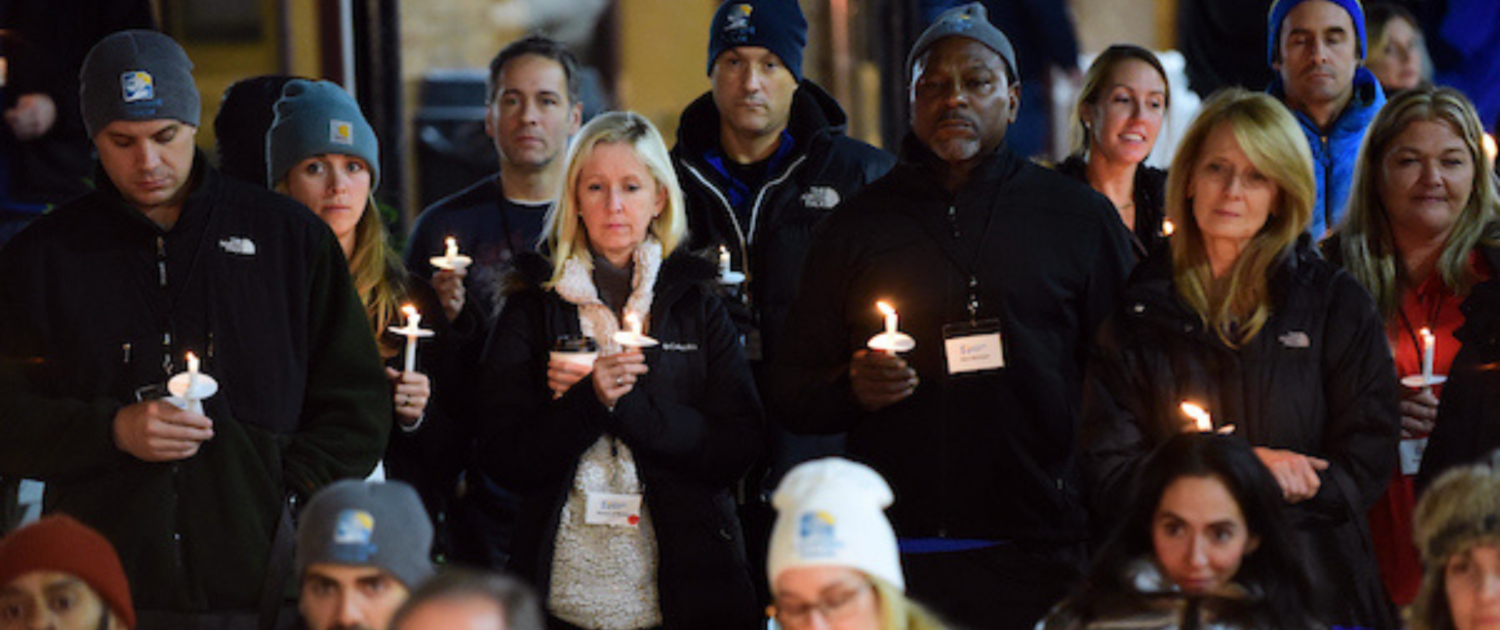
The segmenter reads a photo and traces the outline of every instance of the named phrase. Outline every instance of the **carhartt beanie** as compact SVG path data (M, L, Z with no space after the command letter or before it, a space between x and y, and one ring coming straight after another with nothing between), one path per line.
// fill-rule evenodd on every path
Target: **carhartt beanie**
M197 127L201 114L200 96L192 75L193 65L179 44L160 32L148 30L128 30L114 33L104 38L89 51L80 70L80 108L89 137L93 138L109 124L118 120L134 121L172 119Z
M135 628L136 619L127 578L115 549L101 534L67 515L55 514L40 519L15 531L0 541L0 588L25 574L44 571L68 574L84 581L128 628Z
M275 106L275 118L265 139L268 171L266 177L267 185L273 187L286 176L287 172L302 160L317 155L340 154L363 158L370 170L372 191L379 183L378 142L373 130L362 114L356 101L342 88L330 82L297 79L288 82Z
M414 589L434 572L429 556L433 538L433 528L419 496L412 487L399 481L369 482L353 479L336 482L319 491L302 511L298 528L295 563L297 575L302 576L309 565L322 563L380 568L399 580L409 589Z
M893 502L893 493L882 477L871 468L842 458L830 457L804 463L792 469L784 478L775 492L772 502L778 513L769 544L767 575L773 590L777 579L785 570L802 566L832 566L852 568L879 578L904 591L904 582L894 530L882 511Z
M715 60L722 53L732 48L745 46L762 47L777 55L799 82L803 78L802 69L803 51L806 45L808 25L797 0L741 0L722 3L713 17L709 42L707 69L711 75Z
M966 37L977 41L999 54L1007 64L1012 79L1020 81L1014 48L1004 33L990 23L985 7L979 1L946 10L920 36L907 58L906 67L909 74L913 71L916 61L939 40L948 37Z
M1274 67L1279 43L1280 27L1289 13L1305 0L1278 0L1272 5L1268 15L1268 25L1267 62ZM1367 46L1365 16L1360 0L1325 0L1343 8L1351 17L1357 36L1358 56L1362 59L1366 56Z

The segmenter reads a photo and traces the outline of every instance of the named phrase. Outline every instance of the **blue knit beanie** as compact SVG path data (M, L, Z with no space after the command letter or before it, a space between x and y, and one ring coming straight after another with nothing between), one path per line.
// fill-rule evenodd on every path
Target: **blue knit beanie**
M379 183L379 159L378 142L372 128L361 113L357 103L344 89L328 81L311 81L298 79L288 82L275 106L275 119L266 136L267 184L274 188L296 164L309 157L328 154L341 154L363 159L369 167L372 191Z
M201 111L200 96L192 75L193 64L177 41L159 32L148 30L128 30L114 33L99 41L86 56L79 72L81 113L90 139L116 120L138 121L172 119L194 126L199 126Z
M722 3L713 17L709 43L707 70L711 75L714 63L718 56L731 48L748 46L765 48L776 55L800 83L802 79L802 58L807 39L808 24L796 0L741 0Z
M1268 16L1268 30L1267 61L1273 68L1279 44L1280 27L1289 13L1305 0L1277 0L1272 6ZM1325 0L1343 8L1351 17L1356 31L1359 59L1366 57L1366 30L1365 17L1360 0Z

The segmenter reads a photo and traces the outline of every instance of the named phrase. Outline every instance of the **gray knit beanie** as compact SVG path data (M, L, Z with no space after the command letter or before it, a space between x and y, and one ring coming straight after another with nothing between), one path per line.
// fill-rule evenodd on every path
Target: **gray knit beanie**
M979 42L1000 55L1009 68L1011 78L1015 81L1020 80L1014 47L1004 33L990 23L985 7L977 1L946 10L920 36L908 56L906 66L909 73L913 72L917 59L938 41L948 37L966 37Z
M341 87L328 81L312 81L297 79L288 82L275 106L275 119L266 135L267 185L273 187L286 177L287 172L304 159L318 155L339 154L363 158L370 170L372 191L379 183L379 159L378 142L373 130L362 114L356 101Z
M200 96L192 75L193 64L178 43L160 32L148 30L128 30L114 33L104 38L89 51L80 70L80 108L89 137L93 138L112 122L119 120L135 121L173 119L197 127L201 114Z
M350 479L333 483L317 493L301 513L298 526L295 563L297 575L302 577L309 565L320 563L377 567L393 575L409 589L414 589L434 572L429 556L434 533L432 525L417 492L410 485L397 481L378 483Z

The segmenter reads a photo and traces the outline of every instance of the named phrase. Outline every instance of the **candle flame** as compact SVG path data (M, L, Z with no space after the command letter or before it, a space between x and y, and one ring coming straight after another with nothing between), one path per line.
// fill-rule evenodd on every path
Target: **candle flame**
M403 313L409 317L416 316L418 313L414 305L410 304L405 304L401 309Z
M1195 420L1197 431L1208 432L1213 430L1211 415L1202 407L1193 403L1184 401L1180 406L1181 412Z
M642 322L639 316L634 311L627 311L625 318L630 331L632 333L638 336L642 334Z
M455 238L450 236L445 239L446 250L445 253L446 257L451 259L457 256L458 252L458 247Z
M1419 334L1424 340L1433 336L1429 328L1424 327L1420 329Z
M891 305L884 301L878 301L876 304L878 310L883 314L888 316L895 313L895 309Z
M1498 153L1500 153L1500 148L1497 148L1497 144L1495 138L1490 134L1486 133L1483 137L1482 142L1483 151L1487 160L1493 163Z
M1175 231L1175 226L1171 220L1164 219L1162 225L1161 232L1162 236L1171 236Z

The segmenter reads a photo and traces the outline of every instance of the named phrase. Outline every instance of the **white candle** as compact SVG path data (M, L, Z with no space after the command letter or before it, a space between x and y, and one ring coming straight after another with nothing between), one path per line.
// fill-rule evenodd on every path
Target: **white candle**
M407 304L401 309L407 316L405 337L407 337L404 371L409 374L415 372L415 364L418 336L417 332L421 318L414 306ZM452 243L451 237L448 242Z
M626 313L626 320L630 333L638 337L643 334L643 323L641 319L634 311Z
M725 246L721 245L719 248L719 276L725 276L731 272L731 258L730 254Z
M884 301L878 301L876 305L878 310L884 314L885 326L885 333L888 335L895 335L898 331L898 317L897 313L893 307Z
M200 361L193 352L187 352L186 357L188 372L188 381L185 398L188 400L190 409L197 400L195 391L198 379L200 367Z
M1202 407L1193 403L1184 401L1180 406L1181 411L1196 422L1196 429L1201 432L1211 432L1213 428L1211 415Z
M455 237L446 237L445 244L446 242L445 257L450 262L458 256L458 248Z
M1430 386L1433 380L1435 349L1435 337L1429 329L1425 327L1418 331L1423 343L1421 361L1422 359L1422 377L1424 386Z

